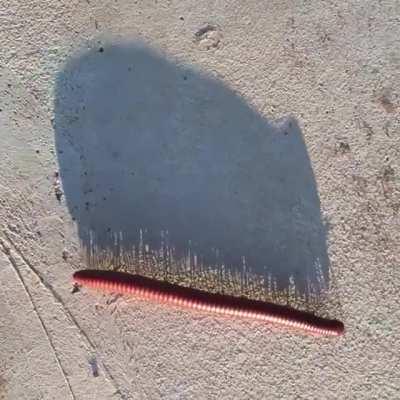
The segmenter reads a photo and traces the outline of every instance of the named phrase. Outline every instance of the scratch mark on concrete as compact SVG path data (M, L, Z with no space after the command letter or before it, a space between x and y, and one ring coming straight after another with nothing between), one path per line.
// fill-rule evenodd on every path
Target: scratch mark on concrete
M86 342L86 344L90 349L92 353L96 353L96 347L83 328L79 324L75 318L65 304L61 297L53 288L42 276L40 272L32 265L7 232L3 230L3 234L19 256L30 270L34 273L39 280L42 285L51 293L54 299L61 307L64 313L67 317L69 321L75 325L78 331L83 338ZM116 393L120 395L123 400L125 398L122 393L112 374L109 369L104 362L99 360L99 363L105 372L106 377L116 390ZM10 246L6 246L3 239L0 238L0 243L3 247L3 249L7 249ZM8 256L7 252L5 251L7 255Z
M56 349L50 335L38 310L31 294L22 276L17 263L12 254L9 247L0 239L2 250L9 260L11 265L12 266L28 297L32 305L34 311L37 316L43 330L51 347L55 357L57 365L60 370L62 374L69 391L72 399L76 400L76 397L73 391L70 383L68 379L65 371L61 363Z

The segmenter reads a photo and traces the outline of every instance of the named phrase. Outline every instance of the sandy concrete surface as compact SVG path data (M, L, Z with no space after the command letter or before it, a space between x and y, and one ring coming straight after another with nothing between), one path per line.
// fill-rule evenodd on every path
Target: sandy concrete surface
M377 1L113 1L0 0L0 399L400 399L400 313L399 308L400 262L400 4L397 0ZM226 263L234 265L246 253L253 275L272 277L281 292L293 284L298 295L315 295L324 285L332 288L328 297L320 297L320 312L345 321L346 335L337 339L312 338L247 321L229 320L171 309L118 296L97 294L84 289L71 293L72 271L85 267L81 246L110 251L110 237L103 232L123 232L125 240L118 245L125 251L137 243L137 227L150 228L146 239L153 249L160 245L154 232L168 228L178 256L184 253L189 238L206 262L216 263L207 252L216 242ZM196 268L189 268L196 283Z

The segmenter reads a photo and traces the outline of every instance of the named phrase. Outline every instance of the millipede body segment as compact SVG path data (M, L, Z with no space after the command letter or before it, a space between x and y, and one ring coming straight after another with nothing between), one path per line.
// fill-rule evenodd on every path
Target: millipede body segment
M119 272L89 269L75 272L73 276L75 283L104 291L133 295L134 297L206 312L236 317L244 317L262 321L272 324L277 324L292 328L296 328L313 335L324 336L341 336L344 332L344 325L340 321L321 318L310 313L293 309L293 308L245 298L212 293L200 290L185 287L141 276Z

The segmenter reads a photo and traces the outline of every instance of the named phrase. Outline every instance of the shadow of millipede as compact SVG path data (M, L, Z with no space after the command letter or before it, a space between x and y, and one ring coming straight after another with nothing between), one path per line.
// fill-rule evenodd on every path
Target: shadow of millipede
M319 198L314 175L300 126L293 116L272 123L223 82L191 67L180 65L141 43L118 43L80 51L67 62L56 78L54 131L61 179L68 209L77 226L87 264L91 268L118 269L212 291L244 296L307 308L318 307L326 300L329 286L330 268L326 242L326 230L321 217Z

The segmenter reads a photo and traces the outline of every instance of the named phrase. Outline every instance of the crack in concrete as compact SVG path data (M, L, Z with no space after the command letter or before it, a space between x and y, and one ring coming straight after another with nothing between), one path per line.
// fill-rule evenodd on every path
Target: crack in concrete
M57 365L60 370L62 374L69 391L72 399L75 400L77 399L73 391L70 383L67 377L67 375L62 365L57 351L49 333L43 320L38 310L31 294L26 284L18 267L18 263L14 258L9 248L4 243L0 238L0 245L1 243L3 253L6 255L9 261L24 289L32 305L34 311L37 316L43 330L51 347L55 357Z
M96 354L96 347L83 328L79 324L65 304L61 297L53 288L42 276L40 272L32 265L10 236L4 229L3 234L9 243L25 264L35 275L43 286L51 293L55 301L61 306L64 313L70 322L75 325L79 333L84 339L91 352ZM126 398L122 393L112 374L109 369L103 361L99 359L99 363L104 371L106 379L112 384L116 391L115 394L119 395L122 400ZM10 257L10 246L7 246L4 239L0 238L0 243L3 247L3 251L9 259ZM21 280L19 270L16 270L18 275ZM22 279L25 290L27 291L27 288ZM31 296L29 294L32 304L34 304ZM36 309L39 319L41 319Z

